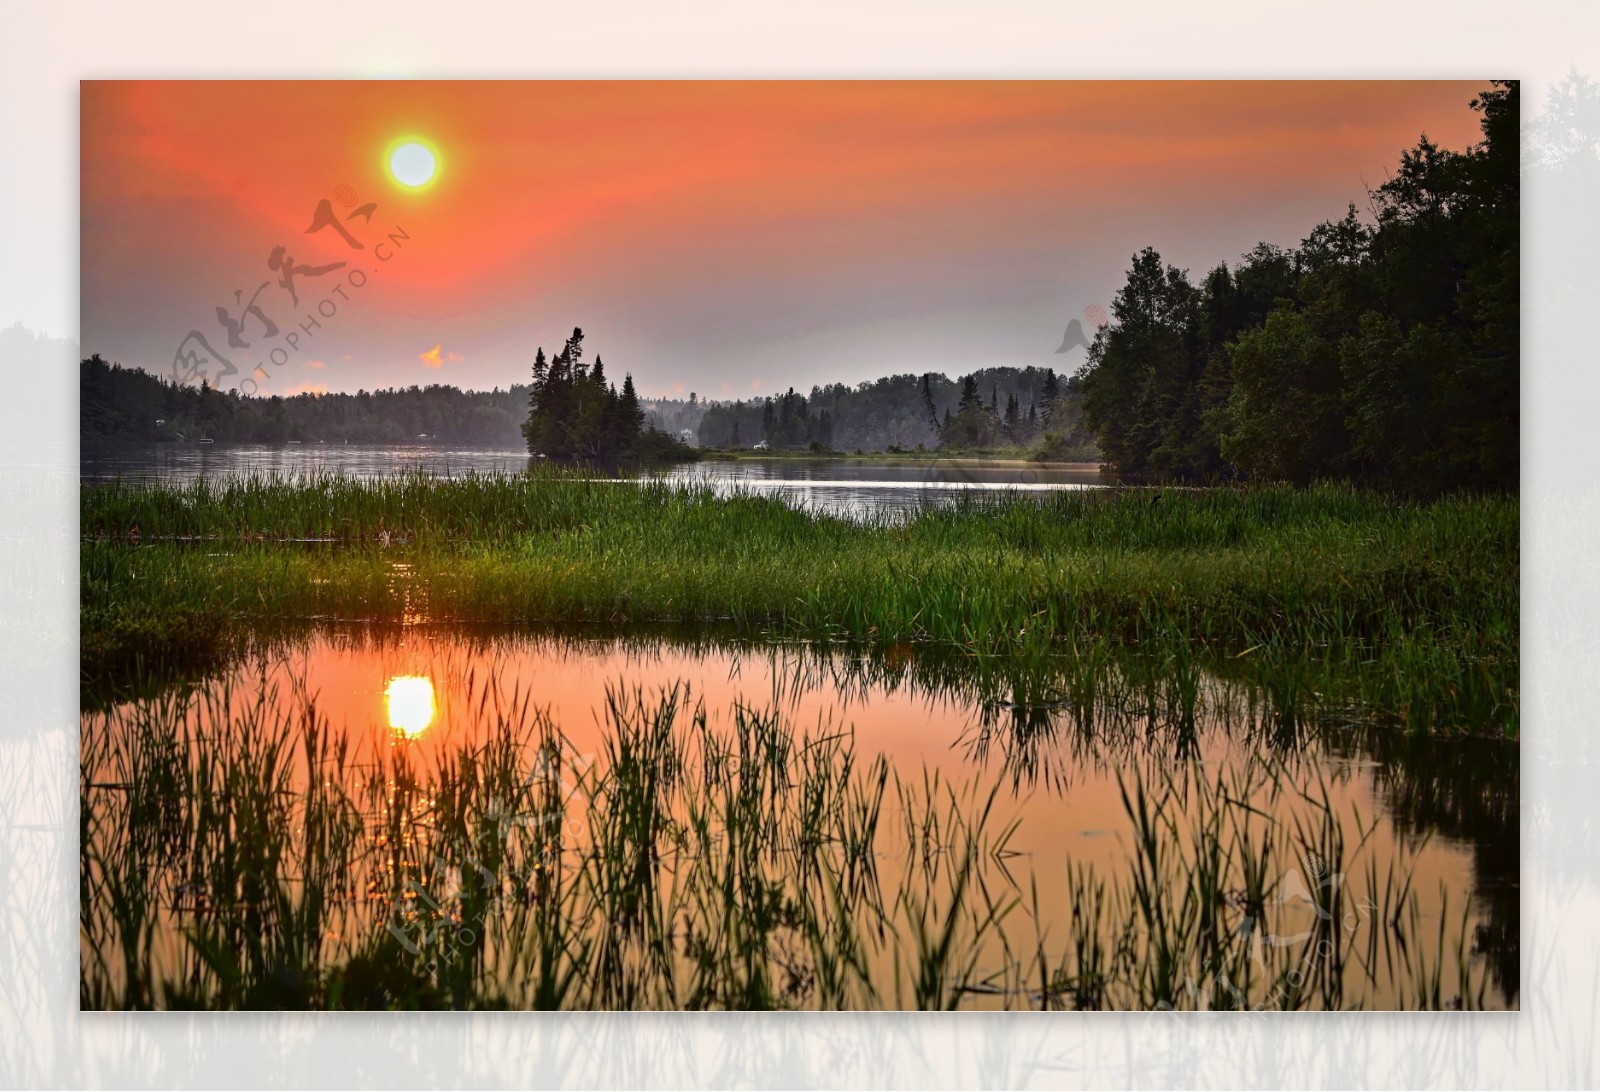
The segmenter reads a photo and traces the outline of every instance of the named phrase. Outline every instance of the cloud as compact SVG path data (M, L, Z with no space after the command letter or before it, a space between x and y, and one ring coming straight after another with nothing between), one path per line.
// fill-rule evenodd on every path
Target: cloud
M465 358L461 354L451 351L444 351L442 343L419 355L419 359L428 367L439 368L445 363L454 364L463 362Z
M326 384L320 383L303 382L285 389L282 394L286 397L291 397L302 394L322 395L328 393L328 388Z
M320 360L312 359L307 359L304 363L304 367L316 370L322 370L326 368L326 363Z

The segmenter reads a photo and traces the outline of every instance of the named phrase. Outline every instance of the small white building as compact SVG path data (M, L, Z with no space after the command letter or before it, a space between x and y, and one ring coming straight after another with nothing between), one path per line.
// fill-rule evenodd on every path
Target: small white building
M685 428L678 433L678 441L689 446L697 446L697 439L695 431L691 429Z
M769 450L769 444L767 440L758 441L754 446L753 450Z

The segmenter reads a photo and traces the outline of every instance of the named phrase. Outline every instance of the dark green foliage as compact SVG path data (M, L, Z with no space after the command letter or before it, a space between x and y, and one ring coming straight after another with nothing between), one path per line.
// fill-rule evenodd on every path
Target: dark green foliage
M599 463L641 459L692 459L693 451L673 438L647 427L631 375L626 375L620 392L605 378L603 361L597 357L592 368L583 363L583 331L576 327L562 350L547 362L543 348L537 349L528 401L530 411L521 429L530 453L559 461Z
M288 441L400 443L419 439L478 444L526 444L530 386L476 393L439 385L390 390L260 397L175 384L136 368L125 368L92 356L80 368L81 432L83 438L146 441L212 439L225 442L279 443ZM774 449L908 450L940 447L941 421L956 406L959 384L939 374L890 376L853 387L838 384L745 402L634 398L642 419L638 458L653 450L678 459L688 454L674 442L683 430L695 433L704 447L745 448L764 440ZM1008 404L1016 399L1019 421L995 421L984 403L981 414L962 426L967 440L945 447L1029 447L1073 460L1097 457L1082 422L1076 389L1047 369L1000 367L972 372L972 378ZM575 439L573 429L590 429L603 400L588 397L589 418L581 422L546 420L557 425L540 439L558 447L580 450L596 445ZM553 405L586 400L584 391L550 391ZM602 448L616 448L619 434L599 437ZM600 380L588 372L591 389L605 385L602 368ZM547 383L553 363L546 358L542 364ZM626 400L629 383L625 380L618 397Z
M1108 461L1127 474L1155 473L1165 477L1173 461L1169 451L1174 435L1191 432L1195 423L1186 403L1195 385L1195 343L1199 325L1199 294L1182 271L1163 264L1155 250L1148 248L1135 257L1127 283L1113 302L1114 324L1096 335L1083 376L1084 410Z
M996 446L1000 439L1000 422L989 406L985 405L979 394L975 375L968 375L962 380L961 394L954 416L941 432L941 445L957 449L982 449Z
M955 380L937 373L895 375L849 387L843 384L813 387L808 397L791 390L776 397L707 404L698 425L698 440L705 447L732 448L766 442L772 450L803 449L815 443L826 449L869 451L908 451L916 448L964 450L1045 446L1074 458L1095 457L1091 439L1082 426L1076 389L1065 390L1053 369L986 367ZM669 411L656 410L665 419ZM970 385L970 398L962 393Z
M1241 335L1229 350L1234 391L1227 410L1231 428L1221 439L1221 453L1248 477L1301 482L1346 472L1349 444L1344 422L1347 409L1341 390L1340 360L1336 345L1318 336L1313 324L1305 314L1286 309L1273 312L1263 325Z
M1518 474L1519 286L1518 85L1501 80L1471 103L1481 114L1482 142L1458 154L1423 138L1402 156L1396 175L1371 193L1376 223L1362 223L1352 205L1344 219L1320 224L1295 252L1260 244L1234 270L1218 265L1198 286L1148 248L1137 256L1113 304L1114 322L1097 336L1081 375L1084 414L1108 460L1126 474L1165 480L1207 481L1236 476L1301 483L1330 478L1355 479L1409 492L1516 488Z
M208 387L179 385L137 368L108 363L96 354L80 362L80 430L85 440L171 441L209 439L225 442L272 443L290 441L402 443L425 435L431 439L460 443L515 444L526 398L525 388L474 393L443 385L387 390L254 397Z
M810 399L791 388L782 396L722 403L708 403L697 427L698 440L704 446L723 448L751 447L763 442L772 450L831 449L834 445L834 425L838 399L834 398L824 405L820 388L813 388Z

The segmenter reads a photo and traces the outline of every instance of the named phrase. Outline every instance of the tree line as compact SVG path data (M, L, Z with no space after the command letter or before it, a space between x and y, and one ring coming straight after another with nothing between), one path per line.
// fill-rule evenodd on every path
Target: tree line
M537 348L528 397L528 414L521 429L530 454L570 462L604 462L639 459L652 460L695 457L692 449L670 436L648 426L630 374L625 375L621 391L606 379L602 357L596 356L593 366L585 364L582 328L575 328L561 351L548 360L542 347Z
M264 396L186 385L93 355L80 364L80 419L83 438L150 441L406 443L420 440L507 446L533 445L535 452L567 459L682 457L686 453L663 441L687 429L705 447L751 447L765 439L771 447L876 451L938 447L946 436L954 447L982 448L1071 444L1080 457L1095 458L1072 380L1064 380L1048 369L1003 367L982 369L956 380L939 374L891 376L853 386L834 384L768 398L729 402L639 398L630 377L614 392L601 361L585 366L581 336L552 359L537 351L532 384L478 393L442 384L371 391Z
M528 388L479 392L438 385L345 393L307 393L291 396L255 396L178 383L137 368L107 362L97 353L80 362L80 425L82 438L97 440L169 441L210 439L222 442L279 443L293 441L403 443L423 437L448 442L517 445L520 441Z
M778 396L728 402L705 402L696 433L702 447L748 448L764 442L771 449L825 449L870 451L1025 448L1058 456L1095 457L1092 440L1083 426L1078 387L1047 368L1006 366L981 369L955 379L939 373L899 374L851 386L839 383L813 387L807 396L792 389Z
M1516 81L1498 81L1470 102L1480 115L1481 142L1456 153L1426 139L1403 153L1395 175L1371 192L1371 218L1362 219L1352 204L1344 218L1319 224L1297 249L1260 244L1233 267L1220 263L1197 284L1149 247L1136 256L1112 307L1113 320L1097 334L1079 376L1084 418L1108 461L1125 474L1161 479L1356 480L1404 491L1516 488L1518 473L1519 401L1519 94Z

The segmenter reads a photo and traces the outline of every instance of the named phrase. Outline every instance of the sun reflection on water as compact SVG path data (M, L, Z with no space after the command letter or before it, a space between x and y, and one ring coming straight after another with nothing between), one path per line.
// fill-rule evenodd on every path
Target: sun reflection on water
M434 688L430 679L424 676L395 676L389 680L385 692L390 727L408 738L413 738L423 733L433 722L436 710Z

